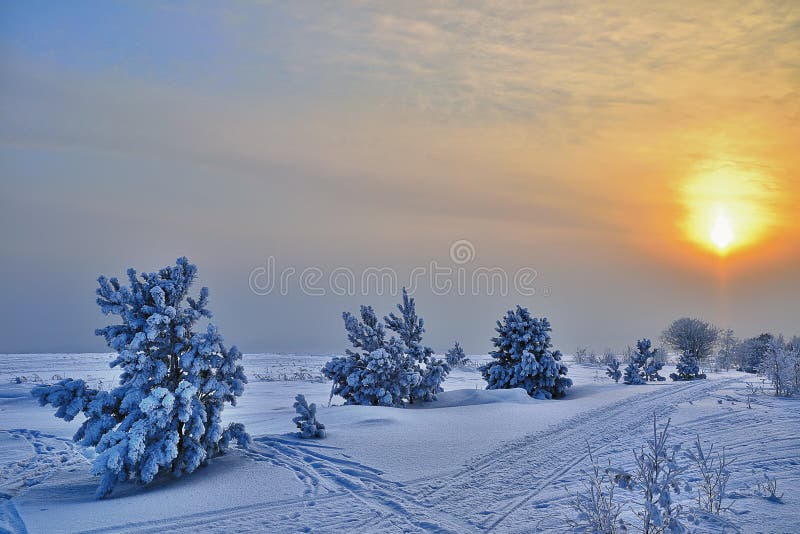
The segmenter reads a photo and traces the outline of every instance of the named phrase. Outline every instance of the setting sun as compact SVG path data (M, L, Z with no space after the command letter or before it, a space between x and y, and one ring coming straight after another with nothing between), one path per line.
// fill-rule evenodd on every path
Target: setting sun
M734 236L729 219L726 215L719 213L710 234L711 240L720 252L725 252L734 240Z
M765 239L775 226L775 213L773 208L776 192L772 180L763 172L754 167L728 161L715 161L702 164L682 187L683 201L686 213L683 225L685 233L690 240L702 248L723 255L738 249L753 246Z

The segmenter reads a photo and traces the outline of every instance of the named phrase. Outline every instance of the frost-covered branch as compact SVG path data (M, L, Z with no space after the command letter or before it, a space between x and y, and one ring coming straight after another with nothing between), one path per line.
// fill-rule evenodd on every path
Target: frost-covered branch
M687 451L686 455L693 463L700 475L700 482L697 492L697 501L700 508L711 513L718 514L724 509L723 505L728 481L731 475L730 466L733 460L726 455L725 448L715 453L713 443L704 451L699 434L695 440L692 448Z

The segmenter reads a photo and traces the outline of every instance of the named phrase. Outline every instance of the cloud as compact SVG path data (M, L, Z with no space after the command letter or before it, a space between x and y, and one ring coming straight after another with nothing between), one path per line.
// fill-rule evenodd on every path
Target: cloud
M798 65L791 59L800 55L797 30L800 25L800 11L790 3L753 4L740 2L647 4L579 2L502 2L461 2L387 2L380 3L338 2L324 10L301 3L292 4L297 18L305 21L298 37L285 45L304 58L306 49L320 48L312 56L318 61L353 79L401 84L400 91L409 104L434 113L483 120L500 116L504 120L565 121L569 124L605 127L630 113L679 103L692 109L722 98L733 102L757 97L774 103L797 89Z

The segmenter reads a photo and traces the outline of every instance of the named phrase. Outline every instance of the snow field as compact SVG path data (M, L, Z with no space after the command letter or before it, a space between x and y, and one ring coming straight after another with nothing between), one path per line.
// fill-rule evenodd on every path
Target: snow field
M342 406L336 397L328 408L330 384L315 380L250 381L238 407L225 409L225 419L243 422L255 440L251 451L235 450L198 471L179 479L161 477L148 487L126 484L106 500L94 500L97 479L89 474L87 457L69 440L79 423L63 423L29 397L30 384L11 383L21 373L62 374L114 382L108 355L4 355L0 375L0 529L10 532L189 532L201 527L206 531L415 532L564 532L571 494L580 487L581 469L588 467L587 442L601 461L628 468L633 462L633 449L644 444L654 412L662 423L672 417L672 441L688 447L695 435L724 447L736 459L729 487L733 511L718 518L702 518L700 532L735 532L734 523L743 532L797 532L800 516L800 402L759 394L749 410L745 401L745 383L755 377L738 373L711 374L707 381L627 386L615 383L593 368L570 364L569 376L576 382L562 401L533 400L520 390L484 391L485 383L474 369L456 369L443 384L446 390L435 402L401 408ZM246 373L293 377L292 369L320 369L327 356L244 355ZM318 418L327 425L327 440L297 439L292 403L297 392L318 405ZM783 505L755 496L752 489L765 473L778 478Z

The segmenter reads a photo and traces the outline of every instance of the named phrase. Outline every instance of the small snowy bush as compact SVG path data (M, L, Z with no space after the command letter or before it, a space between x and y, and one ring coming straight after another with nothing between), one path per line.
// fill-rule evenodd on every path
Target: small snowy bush
M717 342L719 330L711 324L699 319L685 317L674 321L663 333L662 338L666 344L682 354L687 354L697 363L710 357Z
M308 404L303 394L299 394L295 396L294 408L298 415L293 418L293 421L300 430L299 437L308 439L311 438L326 438L325 425L316 420L316 403Z
M650 340L645 338L637 341L637 360L641 367L645 380L650 381L663 381L667 379L658 372L663 368L664 362L659 359L659 350L653 348Z
M624 383L630 385L638 385L646 383L648 381L662 381L666 379L658 373L663 367L663 362L659 358L659 351L653 348L650 340L645 338L637 341L636 350L628 348L628 364L624 373Z
M771 478L764 472L764 480L758 483L755 490L755 494L764 498L770 501L780 503L785 493L777 494L777 478Z
M622 376L622 372L620 370L620 362L614 358L608 365L606 371L607 376L612 379L613 379L617 384Z
M726 495L726 487L731 474L730 467L732 460L726 454L725 448L715 454L713 443L704 451L699 434L691 449L687 451L686 455L693 463L700 475L698 490L697 503L701 509L718 515L723 509L723 500Z
M750 382L746 382L746 401L748 409L752 409L752 402L759 393L759 387L754 383Z
M571 505L576 515L568 520L575 533L639 532L649 534L688 533L687 523L699 524L698 518L682 505L675 502L677 496L683 491L688 492L692 489L686 481L692 468L692 479L699 480L697 502L700 509L715 514L727 509L723 504L732 461L723 451L715 453L713 444L704 450L698 435L693 448L682 457L688 462L681 463L680 445L668 446L670 420L659 432L655 415L653 421L652 436L644 447L634 451L635 469L629 471L608 467L601 469L590 448L589 453L592 468L590 472L581 471L584 476L582 491L577 493ZM767 496L774 495L775 483L765 476L765 482L756 489L756 494ZM614 491L615 487L628 490L624 495Z
M456 340L453 347L447 351L446 356L446 361L448 365L452 368L457 367L462 367L467 365L470 361L466 356L462 348Z
M409 298L404 287L403 292L403 303L398 305L400 316L394 314L384 317L385 325L379 321L371 306L361 306L360 319L347 312L343 316L349 340L355 350L347 349L345 357L336 357L327 362L322 371L327 378L333 380L331 395L339 395L349 404L391 406L399 406L405 403L434 400L437 393L442 392L441 384L451 370L448 362L435 358L432 348L422 345L422 335L425 331L423 320L416 315L414 298ZM397 334L386 340L387 328Z
M616 480L620 487L636 492L639 497L636 513L640 520L639 531L645 534L682 533L687 531L682 518L684 510L682 506L673 502L674 495L680 494L682 487L686 487L681 478L686 467L679 464L677 457L680 446L667 447L670 420L659 433L654 415L652 439L635 454L636 468L632 473L617 470Z
M53 385L35 387L32 392L42 406L49 404L57 408L56 416L69 422L81 413L85 418L73 440L96 449L91 472L101 477L97 497L107 496L116 484L129 480L149 483L162 469L177 476L192 472L212 458L224 452L232 440L245 448L251 441L242 424L235 423L223 427L221 416L225 403L235 404L247 381L240 363L241 353L234 347L226 348L215 326L209 324L205 333L193 332L197 320L212 317L208 308L208 289L203 287L197 300L187 295L196 275L196 267L180 257L174 266L139 275L131 268L128 272L129 286L124 286L115 278L100 277L97 302L105 314L119 315L121 323L96 330L117 353L110 366L122 368L119 386L109 391L90 388L83 380L65 379Z
M550 334L551 328L549 321L545 318L533 318L527 309L517 306L516 310L509 310L501 322L497 321L498 336L491 339L496 349L490 353L492 360L479 368L484 378L488 382L487 389L501 389L522 388L535 398L547 399L563 397L573 381L566 377L567 367L561 361L561 352L552 349Z
M705 379L706 375L700 372L697 358L687 351L682 353L677 364L676 369L677 373L670 373L670 379L674 381L685 381L699 379Z
M637 360L632 359L625 368L623 376L623 380L624 384L631 385L641 385L646 383L639 366L636 361Z
M622 518L623 506L615 497L617 486L614 470L609 467L603 469L589 447L589 456L591 463L591 470L587 472L582 470L581 473L584 477L582 490L576 493L571 504L576 516L567 520L575 534L621 534L627 532L627 526Z

